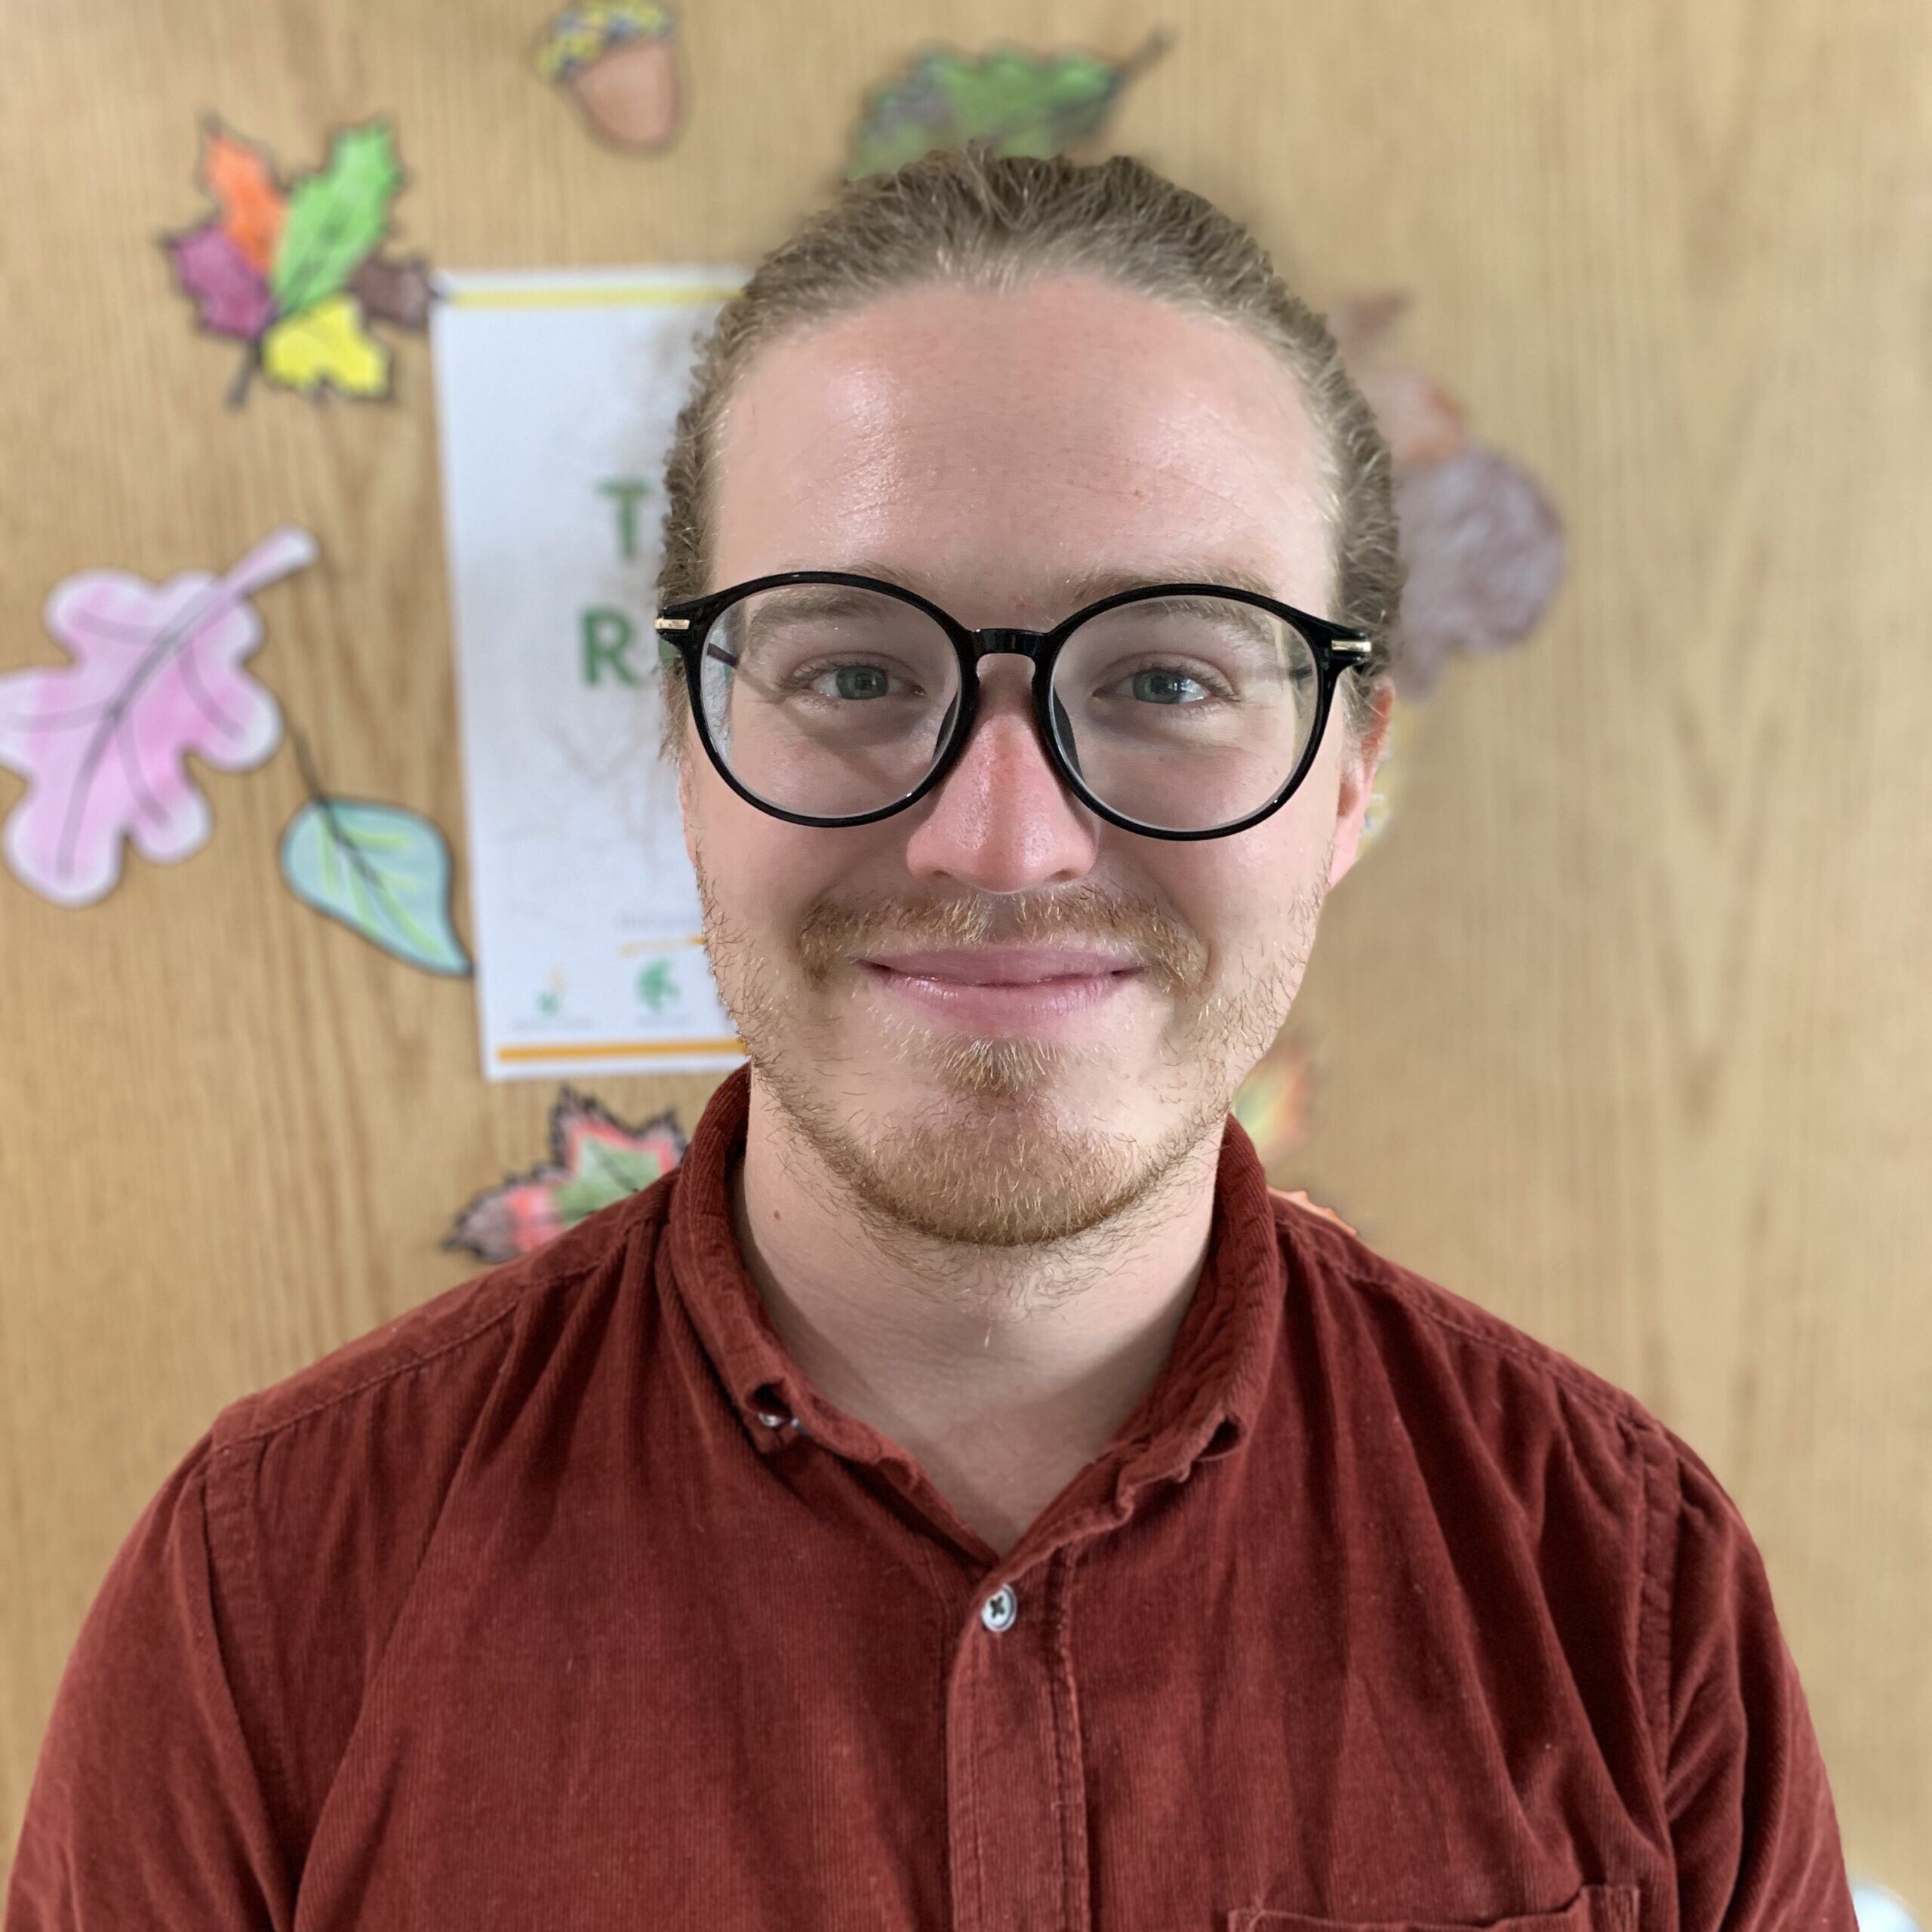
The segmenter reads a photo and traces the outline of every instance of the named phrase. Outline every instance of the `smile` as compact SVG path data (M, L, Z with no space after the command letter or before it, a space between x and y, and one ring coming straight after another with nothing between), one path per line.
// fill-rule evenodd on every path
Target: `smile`
M977 1032L1040 1032L1105 1003L1141 975L1136 966L1049 975L1029 971L1026 977L965 979L930 971L909 971L872 961L859 962L866 977L891 997L923 1012Z

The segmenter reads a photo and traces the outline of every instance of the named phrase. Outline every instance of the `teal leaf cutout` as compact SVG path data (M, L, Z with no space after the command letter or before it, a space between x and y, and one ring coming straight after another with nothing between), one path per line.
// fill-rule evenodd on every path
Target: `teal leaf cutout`
M281 840L280 863L283 879L297 897L410 964L442 975L467 977L472 964L454 932L448 908L453 866L447 842L438 826L416 813L383 803L315 795L292 818Z

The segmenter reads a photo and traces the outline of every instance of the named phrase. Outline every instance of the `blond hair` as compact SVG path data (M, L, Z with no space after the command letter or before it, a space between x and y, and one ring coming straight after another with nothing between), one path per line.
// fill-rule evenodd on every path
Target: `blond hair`
M1342 709L1353 738L1365 730L1375 694L1390 678L1401 586L1389 448L1322 318L1284 284L1256 238L1208 201L1126 155L1084 165L1062 157L999 156L980 144L934 150L893 172L851 182L760 261L702 340L667 457L659 608L704 594L709 585L716 426L735 380L752 355L788 331L857 309L887 293L928 283L1009 290L1026 278L1057 272L1089 272L1124 288L1240 325L1278 352L1297 377L1320 444L1320 504L1334 541L1335 609L1323 614L1370 635L1374 654L1341 681ZM681 746L687 700L680 663L666 657L663 749L675 758Z

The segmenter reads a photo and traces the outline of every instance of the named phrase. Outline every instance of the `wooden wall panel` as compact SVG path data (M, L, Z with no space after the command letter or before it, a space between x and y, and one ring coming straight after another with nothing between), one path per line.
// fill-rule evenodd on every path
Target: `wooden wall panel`
M323 561L263 594L260 675L327 752L332 786L416 804L463 838L428 349L401 340L393 407L223 397L232 359L192 329L155 238L195 218L195 124L210 109L305 168L337 124L392 114L406 169L398 235L448 269L750 260L834 183L859 95L921 40L1076 42L1122 52L1164 19L1174 48L1128 95L1109 137L1252 221L1312 297L1406 285L1417 298L1402 341L1555 491L1572 537L1570 578L1544 632L1527 648L1455 671L1417 719L1398 819L1331 904L1294 1021L1322 1071L1314 1131L1289 1174L1386 1252L1487 1304L1632 1390L1697 1446L1737 1498L1762 1547L1829 1764L1851 1864L1932 1912L1932 1318L1924 1291L1932 1240L1932 881L1927 355L1932 16L1909 0L1177 1L1162 13L1093 0L882 8L844 0L687 0L682 29L693 111L674 151L644 160L599 149L526 64L543 8L507 0L13 2L0 89L1 666L59 661L38 614L57 579L109 563L153 577L225 565L278 521L314 530ZM106 903L63 911L0 873L0 1835L11 1848L56 1679L106 1563L144 1502L215 1411L472 1272L435 1243L457 1204L538 1151L551 1086L483 1083L468 986L412 973L296 903L275 875L275 838L303 794L288 746L254 774L205 774L214 835L180 866L133 861ZM708 1078L592 1082L619 1111L697 1110Z

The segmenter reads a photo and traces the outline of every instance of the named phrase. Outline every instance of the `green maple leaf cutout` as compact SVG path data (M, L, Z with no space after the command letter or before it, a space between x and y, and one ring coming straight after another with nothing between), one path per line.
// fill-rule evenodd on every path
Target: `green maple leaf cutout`
M402 178L389 126L380 121L337 131L326 165L298 180L291 189L269 278L278 313L286 316L309 309L344 288L355 269L379 244L389 226L390 205Z
M1118 63L1081 49L1041 53L1004 45L977 57L946 48L931 48L915 57L900 78L874 91L854 137L848 180L890 171L937 146L958 147L977 140L1001 155L1048 157L1098 134L1124 85L1164 52L1170 36L1158 30L1140 49Z

